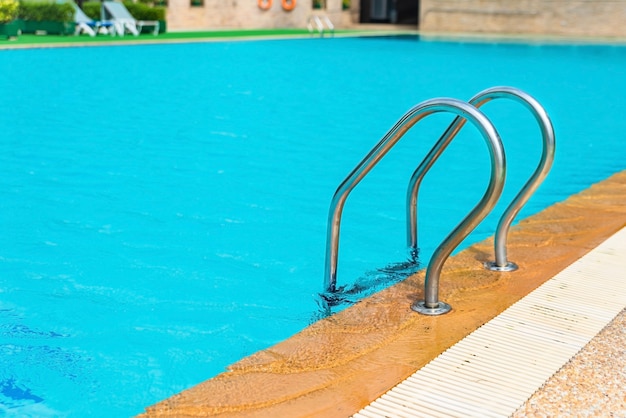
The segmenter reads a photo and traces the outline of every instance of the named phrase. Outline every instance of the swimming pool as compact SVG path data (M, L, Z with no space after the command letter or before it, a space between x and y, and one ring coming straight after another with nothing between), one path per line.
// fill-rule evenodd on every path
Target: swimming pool
M610 46L561 46L451 42L420 42L413 38L364 38L10 51L0 52L1 90L9 103L0 115L2 129L0 223L0 410L8 415L61 416L123 416L139 413L144 407L221 372L229 363L296 333L320 315L318 294L322 289L327 209L336 186L407 109L422 100L443 95L465 99L492 85L514 85L533 95L547 108L557 131L558 149L553 171L520 216L525 217L626 167L618 156L626 154L622 139L626 64L625 48ZM404 259L404 193L410 174L450 118L433 116L413 129L350 196L343 217L338 284L361 281L377 289L389 279L376 270ZM487 177L483 142L469 130L455 141L427 178L420 195L420 258L425 262L436 245L479 197ZM495 102L484 107L504 139L510 175L500 206L465 244L491 235L500 212L535 166L539 153L538 131L530 116L513 103Z

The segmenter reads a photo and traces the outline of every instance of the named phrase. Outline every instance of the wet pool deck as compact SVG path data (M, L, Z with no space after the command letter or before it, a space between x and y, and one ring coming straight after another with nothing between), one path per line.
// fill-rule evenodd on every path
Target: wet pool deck
M410 304L422 295L424 272L419 273L333 316L317 322L291 338L231 365L227 372L150 407L141 416L304 417L347 417L354 414L466 336L493 318L596 247L626 225L626 170L521 222L509 234L509 258L520 266L519 271L508 273L487 272L481 264L492 259L492 239L472 246L447 261L441 277L440 298L452 305L454 311L439 317L420 316L410 309ZM625 315L623 311L614 321L550 379L515 413L516 417L533 416L626 416L626 400L621 387L626 386L626 358Z

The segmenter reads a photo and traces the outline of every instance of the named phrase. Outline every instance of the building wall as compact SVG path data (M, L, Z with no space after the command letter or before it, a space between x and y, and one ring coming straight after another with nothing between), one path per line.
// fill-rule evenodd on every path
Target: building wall
M626 1L606 0L413 0L419 2L419 29L424 32L452 32L581 36L626 37ZM305 28L311 16L318 14L326 15L338 29L358 25L361 3L368 4L368 0L352 0L351 10L342 10L342 0L327 0L324 10L313 10L311 0L296 0L296 7L291 11L284 10L280 0L271 0L272 4L268 11L261 9L256 0L204 0L203 6L191 6L191 0L168 0L167 21L169 30L251 29L260 28Z
M539 34L573 36L626 37L626 1L604 0L420 0L420 10L419 29L425 32L458 32L514 34Z
M284 10L280 0L271 0L271 7L267 10L261 9L256 0L204 0L203 6L191 6L191 0L168 0L167 15L167 22L168 30L200 30L223 29L293 28L306 28L310 17L315 14L323 14L329 17L336 27L345 27L350 21L350 13L341 9L341 0L326 0L326 8L322 10L313 10L312 5L312 0L296 0L296 7L290 11Z

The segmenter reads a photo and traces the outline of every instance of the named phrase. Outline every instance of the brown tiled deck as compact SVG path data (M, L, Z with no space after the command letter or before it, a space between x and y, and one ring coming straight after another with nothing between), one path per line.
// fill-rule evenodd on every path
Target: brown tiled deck
M291 338L232 365L227 372L148 408L143 416L302 417L345 417L353 414L430 361L440 353L523 297L626 225L626 170L523 221L511 231L509 238L509 256L521 269L511 273L493 273L482 269L482 262L492 259L492 239L475 245L448 260L441 277L440 297L454 307L451 313L438 317L427 317L415 314L408 306L423 293L423 271L403 282L370 297L338 314L314 324ZM580 398L611 395L610 389L591 391L600 387L587 380L577 359L591 349L591 357L598 358L601 349L610 351L612 344L623 344L613 351L613 360L605 363L611 373L605 378L594 368L592 374L607 382L624 382L624 313L611 324L619 330L618 341L603 345L614 333L603 331L519 411L517 416L555 416L562 402L570 402L572 415L577 415L574 402L560 395L578 396L580 408L587 408ZM622 403L609 405L601 412L623 409L624 397L623 393L615 397ZM560 373L565 373L565 380L559 380ZM592 398L587 405L598 404ZM583 357L582 363L590 363Z

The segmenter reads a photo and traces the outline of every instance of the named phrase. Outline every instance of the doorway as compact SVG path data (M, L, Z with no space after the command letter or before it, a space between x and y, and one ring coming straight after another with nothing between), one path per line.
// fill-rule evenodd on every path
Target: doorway
M360 23L384 23L395 24L418 25L419 7L419 0L361 0L360 5Z

